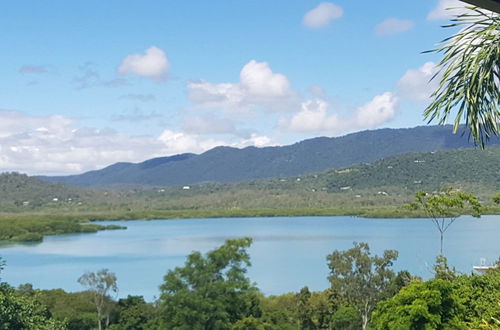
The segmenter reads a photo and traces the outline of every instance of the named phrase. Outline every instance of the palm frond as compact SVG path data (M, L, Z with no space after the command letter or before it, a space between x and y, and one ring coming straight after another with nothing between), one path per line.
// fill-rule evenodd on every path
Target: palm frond
M456 112L453 124L453 132L455 133L464 121L475 143L483 147L490 137L500 134L500 15L485 11L475 7L466 7L469 9L467 13L456 16L446 27L463 27L458 33L440 42L440 47L429 52L443 53L443 57L438 65L438 72L431 79L440 79L438 87L432 95L432 102L424 112L424 117L429 123L435 120L440 124L446 124L451 116Z

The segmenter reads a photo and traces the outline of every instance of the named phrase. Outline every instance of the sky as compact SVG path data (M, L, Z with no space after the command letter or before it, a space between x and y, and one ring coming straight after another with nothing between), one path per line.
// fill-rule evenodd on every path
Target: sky
M0 53L0 172L14 171L35 175L67 175L98 169L117 162L139 162L151 158L188 152L200 153L220 145L236 147L285 145L320 136L334 137L366 129L412 127L427 124L421 115L437 82L428 80L436 73L440 55L421 52L436 48L435 44L456 31L440 27L448 22L453 12L444 8L465 6L459 0L377 1L245 0L126 1L122 0L50 1L10 0L0 4L0 41L3 47Z

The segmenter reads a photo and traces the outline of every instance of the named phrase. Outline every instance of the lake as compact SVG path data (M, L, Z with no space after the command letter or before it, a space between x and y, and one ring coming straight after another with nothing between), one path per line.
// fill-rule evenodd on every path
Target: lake
M400 254L394 266L395 271L405 269L426 279L433 276L431 269L439 249L439 233L430 219L377 219L339 216L333 217L228 218L102 222L128 226L127 230L104 231L93 234L79 234L47 237L40 244L15 244L0 248L0 256L6 260L7 266L1 274L1 279L15 286L24 283L32 283L34 287L43 289L62 288L68 291L79 291L83 289L76 281L84 272L107 268L117 274L120 298L129 294L143 295L148 301L159 295L158 287L167 271L184 263L186 255L196 250L205 252L222 244L226 239L247 236L253 237L254 242L249 250L252 260L248 275L265 294L278 294L298 290L306 285L314 291L328 288L326 256L335 250L344 250L352 247L353 242L368 242L374 254L382 254L384 249L397 249ZM500 216L484 216L479 219L466 216L458 219L445 234L444 252L452 265L462 272L471 273L473 265L478 264L481 258L486 258L488 262L496 261L500 255Z

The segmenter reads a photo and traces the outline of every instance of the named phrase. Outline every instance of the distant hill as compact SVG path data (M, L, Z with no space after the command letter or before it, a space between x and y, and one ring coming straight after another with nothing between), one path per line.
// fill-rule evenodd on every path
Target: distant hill
M57 183L49 183L42 181L37 178L14 172L10 173L0 173L0 205L1 211L7 211L16 206L22 206L27 209L44 205L56 202L68 202L77 203L89 193L80 188Z
M389 157L370 163L355 164L348 167L328 170L324 172L290 179L272 179L238 184L234 185L240 189L250 185L259 185L263 188L274 187L278 189L322 189L330 193L368 189L379 189L383 187L389 187L407 190L412 194L418 190L434 191L447 186L459 188L473 187L477 189L500 190L500 146L493 146L484 150L467 148L430 152L408 153Z
M400 206L414 199L415 190L435 191L443 187L452 187L476 194L485 202L490 201L493 194L500 192L500 146L492 146L485 150L469 148L427 152L415 152L392 156L370 163L360 163L310 174L251 180L232 183L205 183L189 185L189 190L182 186L150 187L123 187L117 186L111 189L76 187L57 183L44 182L36 178L16 173L8 173L0 174L0 211L26 212L34 210L45 210L54 214L58 212L101 212L144 211L151 212L171 210L189 210L204 212L212 210L298 209L325 209L335 207L341 207L356 211L357 207Z
M327 169L344 167L359 163L369 163L390 156L411 152L421 152L473 147L473 145L462 131L452 135L450 126L423 126L407 129L383 129L359 132L336 138L321 137L307 140L288 146L259 148L249 147L242 149L227 147L217 147L199 155L187 154L152 159L138 164L128 163L118 163L100 170L87 172L81 175L40 177L43 181L58 182L79 186L128 185L141 185L164 186L187 185L205 182L237 182L247 180L298 175L323 171ZM500 145L500 137L490 141L490 145Z

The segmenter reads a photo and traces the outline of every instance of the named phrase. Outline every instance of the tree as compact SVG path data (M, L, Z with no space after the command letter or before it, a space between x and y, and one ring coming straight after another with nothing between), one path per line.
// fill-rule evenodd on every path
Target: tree
M109 302L110 298L109 294L112 292L116 293L118 289L117 286L117 279L114 273L111 272L107 269L101 269L95 273L93 272L87 272L80 277L78 281L81 285L87 288L87 290L93 293L93 301L96 307L97 315L98 329L102 330L102 321L105 316L106 319L105 327L109 327L110 306Z
M246 250L251 244L252 238L243 238L241 239L227 240L221 247L208 252L205 256L198 252L194 252L187 257L184 267L178 267L168 272L164 278L164 282L160 288L161 292L159 303L162 310L163 326L168 329L228 329L239 320L250 316L259 317L261 313L258 295L258 290L245 275L247 266L250 266L250 258Z
M500 15L476 7L468 7L469 11L454 18L450 24L444 27L462 27L459 32L441 42L441 47L431 51L445 54L438 66L439 70L432 79L440 78L439 86L432 95L432 101L424 112L424 116L430 122L435 119L444 125L454 109L458 110L454 120L453 130L455 134L463 118L475 142L483 147L485 143L491 136L500 134L500 35Z
M155 313L155 309L153 305L146 302L142 296L129 296L127 298L121 299L117 302L118 316L118 323L111 325L109 329L124 330L143 330L150 329L150 321L154 320Z
M500 329L500 268L489 269L484 275L474 275L467 276L463 275L456 278L453 282L453 286L465 309L461 316L469 329Z
M440 234L440 255L443 255L443 247L444 235L451 225L455 222L459 215L465 211L469 211L475 217L480 217L481 209L481 205L474 195L455 190L448 188L437 194L429 194L423 191L418 191L416 194L416 200L408 206L414 209L423 209L425 212L432 220Z
M33 297L23 296L17 294L13 288L6 283L0 283L0 330L7 330L62 330L66 329L65 323L53 319L49 311Z
M336 310L332 317L331 328L333 329L352 330L356 330L362 327L362 323L360 315L358 311L354 308L350 306L342 306Z
M464 310L459 297L454 291L452 282L439 279L435 279L425 282L415 282L401 289L399 293L389 299L381 302L373 314L373 320L372 325L374 329L388 330L389 329L465 329L465 323L461 321L461 316Z
M371 256L368 243L354 243L354 247L346 251L335 251L331 254L327 256L328 265L330 269L330 275L328 278L331 284L332 293L344 302L348 306L354 307L361 317L363 330L367 328L372 312L379 301L387 297L392 282L395 277L394 273L390 268L398 256L398 252L394 250L388 250L384 251L383 257Z
M300 290L300 292L296 295L297 303L297 316L300 329L317 329L312 317L313 312L310 303L311 293L307 286Z
M493 202L496 204L500 204L500 193L499 193L493 196Z

